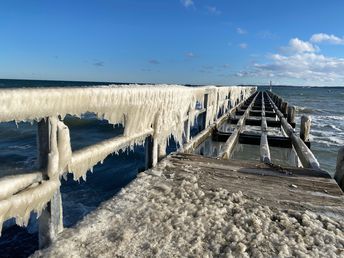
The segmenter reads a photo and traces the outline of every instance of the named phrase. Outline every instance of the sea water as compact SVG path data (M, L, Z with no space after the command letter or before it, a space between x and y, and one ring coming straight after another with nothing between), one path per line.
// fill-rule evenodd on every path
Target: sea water
M299 125L301 115L306 114L312 117L311 139L312 145L311 149L319 160L321 167L333 175L334 173L337 152L339 147L344 145L344 88L331 88L321 87L317 88L307 87L273 87L273 92L281 96L292 105L296 105L297 115L297 124ZM64 227L72 227L87 214L96 208L101 202L110 198L114 195L124 186L136 177L137 173L144 168L144 150L143 146L138 146L132 151L125 151L107 158L102 165L95 166L93 173L88 172L86 181L75 182L70 175L66 181L62 180L61 192L63 201L64 219ZM37 163L36 124L18 123L0 123L0 176L24 169L34 168ZM103 140L117 136L123 133L123 127L110 125L105 121L98 120L94 114L85 114L82 119L68 116L65 122L70 128L72 148L76 150ZM0 257L26 257L38 248L37 227L36 221L33 217L27 229L14 226L13 220L7 221L0 238ZM108 83L89 82L43 81L21 80L0 80L0 88L27 87L52 87L104 85ZM176 150L173 140L169 146L169 151ZM192 135L197 134L198 130L194 128Z

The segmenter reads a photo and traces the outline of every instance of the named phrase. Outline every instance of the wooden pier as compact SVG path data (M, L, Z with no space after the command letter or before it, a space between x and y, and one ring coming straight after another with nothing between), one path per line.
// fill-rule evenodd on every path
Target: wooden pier
M319 163L310 149L309 135L310 120L304 117L300 137L295 131L295 109L278 96L269 91L255 92L247 97L241 92L233 102L230 96L230 90L225 98L221 97L219 92L212 96L213 92L206 89L202 106L195 110L189 108L182 122L184 143L176 153L166 155L166 147L158 139L157 132L161 129L154 123L150 129L130 137L122 136L108 140L84 150L72 153L70 157L63 157L63 151L59 150L60 164L63 168L56 174L52 168L54 147L58 153L59 141L65 135L57 129L64 124L51 122L51 118L40 121L39 126L40 168L45 173L31 178L21 186L21 190L33 184L58 178L66 171L66 167L72 168L86 159L92 159L92 153L103 152L102 159L121 148L131 145L139 140L145 144L147 173L150 177L149 181L152 185L143 189L138 186L142 176L140 176L127 189L135 192L136 196L153 196L156 190L153 186L159 182L166 186L160 186L163 195L173 191L176 186L180 187L180 178L197 177L196 184L205 192L213 191L218 193L222 189L231 194L241 193L248 201L277 212L311 212L317 216L324 216L336 222L340 231L344 225L338 221L344 221L344 195L337 183L327 172L321 169ZM92 239L90 219L103 212L101 207L73 229L63 233L61 199L58 189L52 196L40 219L40 244L42 248L52 245L46 252L38 252L35 256L48 255L63 255L62 246L84 242L77 235L79 231L86 232L82 239ZM259 161L235 160L231 158L238 144L260 145ZM295 161L288 166L281 166L276 164L271 154L270 147L288 148L295 157ZM214 157L207 157L197 154L203 143L208 139L221 144ZM125 212L116 205L124 205L125 195L121 194L103 205L110 205L113 210L113 216L122 216ZM190 129L196 114L203 115L203 130L193 138L190 137ZM260 127L260 131L250 132L245 129L247 125ZM280 128L281 135L270 134L270 128ZM154 225L144 224L145 231L154 231ZM230 132L220 130L224 124L232 126ZM173 210L174 203L170 202L165 209ZM123 254L123 250L117 253L113 250L106 254ZM87 255L79 249L75 255ZM117 243L125 240L119 238L113 241ZM12 190L11 194L21 193L16 190ZM97 164L100 160L96 159L92 164ZM344 251L339 250L337 254L342 255ZM58 133L62 136L55 141ZM271 249L266 255L275 252ZM127 224L120 230L126 230ZM101 227L101 222L94 222ZM94 241L102 241L96 237ZM4 178L0 184L9 178Z

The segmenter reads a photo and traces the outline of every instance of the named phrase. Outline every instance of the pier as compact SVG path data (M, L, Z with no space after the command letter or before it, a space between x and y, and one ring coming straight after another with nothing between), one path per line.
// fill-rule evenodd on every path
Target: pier
M320 165L310 149L311 144L309 140L310 119L303 116L300 134L295 133L295 109L279 96L269 91L257 91L255 87L148 87L80 88L1 90L0 101L5 104L0 110L0 122L37 120L39 162L37 170L0 178L0 223L15 216L18 225L26 225L29 216L32 211L41 212L39 219L39 239L41 249L33 256L94 255L152 256L195 255L270 255L295 256L299 254L344 255L343 245L329 228L333 227L344 231L344 195L337 183ZM137 144L144 145L146 153L146 170L116 196L103 204L73 228L63 230L61 197L59 191L61 177L66 173L73 173L75 180L86 177L86 172L111 154ZM66 114L79 116L86 112L92 112L114 124L121 123L125 126L124 135L72 152L68 128L62 121ZM232 159L239 144L259 146L258 158L248 160ZM271 147L288 149L293 159L286 166L275 163ZM302 232L306 238L319 231L319 242L300 242L295 234L290 233L304 227L310 230ZM166 143L171 134L180 146L176 153L166 154ZM202 117L201 131L194 137L190 137L190 130L198 116ZM262 233L263 239L259 240L251 239L254 229ZM206 142L211 142L217 145L207 156ZM265 242L276 242L276 233L280 238L281 242L272 246ZM328 243L334 243L335 247L326 249ZM339 183L344 173L338 172ZM295 244L294 248L288 246L288 241ZM330 240L324 240L327 235L331 235ZM253 127L257 130L249 130L247 126ZM338 165L341 172L343 166ZM218 242L212 241L218 237Z

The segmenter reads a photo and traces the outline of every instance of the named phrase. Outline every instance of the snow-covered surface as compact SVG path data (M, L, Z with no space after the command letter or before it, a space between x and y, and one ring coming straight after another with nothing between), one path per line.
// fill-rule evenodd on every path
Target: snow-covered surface
M328 217L323 214L318 214L308 211L286 210L260 203L258 198L253 198L240 192L232 192L219 188L208 188L201 184L200 173L196 173L202 168L185 165L183 172L176 170L174 166L167 161L156 168L140 174L138 178L111 200L105 202L95 211L90 214L74 228L66 229L52 246L47 249L36 252L33 257L184 257L190 256L195 257L338 257L344 255L344 222L342 217Z

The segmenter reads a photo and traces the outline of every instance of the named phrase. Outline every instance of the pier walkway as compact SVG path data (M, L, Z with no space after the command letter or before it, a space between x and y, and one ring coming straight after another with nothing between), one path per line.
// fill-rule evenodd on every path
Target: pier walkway
M269 257L273 256L288 257L302 256L317 257L344 256L342 247L344 243L344 199L342 192L334 180L323 174L311 169L289 168L280 169L258 162L223 160L191 154L174 154L165 159L154 168L143 173L132 183L111 200L104 203L74 228L66 229L59 236L56 242L49 248L35 253L34 257L93 257L97 256L108 257L183 257L187 256L200 257Z
M270 91L258 92L255 87L189 87L165 86L145 86L97 88L4 90L0 92L0 98L5 108L0 109L0 122L38 120L38 140L39 162L38 171L0 177L0 223L15 216L17 224L26 225L31 211L42 212L39 218L39 240L41 249L32 256L63 257L152 257L218 256L229 257L289 257L293 256L332 257L344 255L344 195L337 183L320 165L310 149L309 132L311 123L309 117L302 117L300 134L295 132L295 108ZM86 173L109 155L137 144L144 145L146 154L146 170L112 199L105 202L72 228L63 229L61 196L59 191L61 176L67 173L73 173L75 181L86 177ZM106 119L113 124L124 124L124 134L75 151L71 147L68 126L62 122L66 114L79 116L86 112L93 112L101 119ZM239 160L232 158L239 145L259 146L258 156ZM280 165L273 152L277 148L287 150L291 158ZM175 153L166 154L166 144L171 134L180 147ZM201 131L191 138L190 131L198 115L202 117Z

